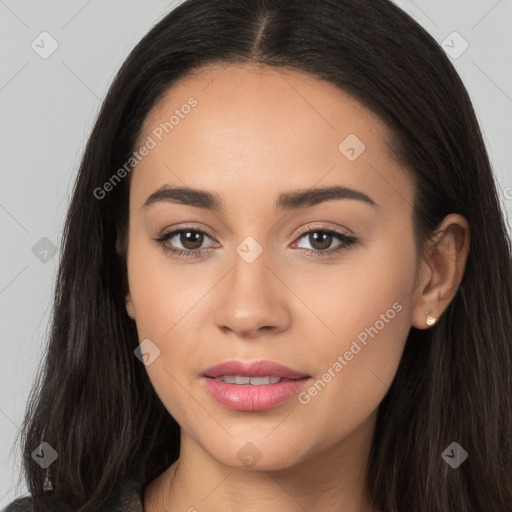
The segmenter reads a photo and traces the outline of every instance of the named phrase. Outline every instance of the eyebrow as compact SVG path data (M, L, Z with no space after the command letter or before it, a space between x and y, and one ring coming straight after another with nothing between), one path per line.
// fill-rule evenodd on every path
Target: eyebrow
M330 200L349 199L361 201L374 207L379 207L370 197L359 191L349 188L341 186L334 186L322 188L313 188L288 192L280 194L275 206L276 211L289 211L301 208L311 207ZM219 212L224 210L224 204L221 198L216 194L202 190L185 187L170 187L167 185L163 185L148 197L141 208L146 208L158 202L168 202L192 206L209 210Z

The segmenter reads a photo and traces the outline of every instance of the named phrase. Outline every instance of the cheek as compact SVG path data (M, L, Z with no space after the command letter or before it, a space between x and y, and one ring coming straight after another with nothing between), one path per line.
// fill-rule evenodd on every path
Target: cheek
M361 364L366 375L371 375L377 382L381 380L386 386L390 384L398 365L411 324L413 289L416 272L415 250L411 241L407 239L394 244L385 240L375 246L375 250L368 253L360 262L361 270L359 280L356 276L351 278L352 292L346 306L346 318L351 320L349 326L350 345L347 350L351 350L352 342L360 346L361 350L352 360ZM357 346L352 351L357 353Z
M173 338L183 323L187 323L189 314L201 300L205 292L206 283L197 279L198 271L195 265L183 265L177 264L160 248L155 247L153 243L144 239L142 235L135 234L133 243L130 247L130 256L128 262L128 276L131 296L134 306L136 318L137 328L141 337L158 340L163 344L162 351L168 345L167 341Z
M403 237L398 227L394 232L371 241L371 247L366 247L345 255L341 265L324 270L313 278L304 274L293 286L301 297L307 297L307 303L328 330L319 325L325 335L316 338L315 350L317 367L324 365L335 355L341 354L350 349L352 341L357 340L362 347L367 348L372 344L372 352L380 355L385 351L398 357L403 347L403 341L409 332L416 270L416 254L413 240Z
M405 241L400 246L400 252L398 256L395 244L383 242L374 246L350 266L350 271L340 277L341 285L330 294L331 307L326 314L335 333L331 343L326 344L319 340L315 347L316 382L300 397L310 416L316 418L319 426L325 424L326 432L350 431L362 422L376 409L386 393L396 373L411 324L413 289L416 268L415 251L412 244Z
M182 271L179 266L175 266L173 271L166 259L165 254L160 256L154 248L149 250L141 245L139 248L134 242L128 269L131 296L134 305L139 342L150 339L153 352L157 354L145 368L154 390L168 411L181 426L187 430L192 428L191 417L187 412L190 408L190 396L185 390L188 386L189 362L193 361L195 348L193 342L197 337L193 327L198 324L191 321L196 306L205 292L202 285Z

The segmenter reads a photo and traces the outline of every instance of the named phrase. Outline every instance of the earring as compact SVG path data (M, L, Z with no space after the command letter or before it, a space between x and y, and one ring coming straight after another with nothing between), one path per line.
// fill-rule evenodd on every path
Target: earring
M45 478L43 484L43 489L45 492L48 491L54 490L51 479L50 469L48 468L47 467Z
M431 316L430 317L431 310L428 310L426 313L426 319L425 321L427 326L431 326L435 324L437 320L435 317Z

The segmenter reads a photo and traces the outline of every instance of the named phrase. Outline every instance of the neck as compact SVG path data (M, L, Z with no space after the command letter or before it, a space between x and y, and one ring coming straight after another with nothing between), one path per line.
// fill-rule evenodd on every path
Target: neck
M373 512L366 486L366 467L374 430L375 414L362 425L337 445L303 460L299 463L289 467L272 470L243 469L227 466L218 462L186 435L182 435L180 458L147 487L144 497L144 511L149 512L170 512L175 510L221 512L234 512L242 509L248 512L259 512L278 509L282 512L318 512L327 510L345 512Z

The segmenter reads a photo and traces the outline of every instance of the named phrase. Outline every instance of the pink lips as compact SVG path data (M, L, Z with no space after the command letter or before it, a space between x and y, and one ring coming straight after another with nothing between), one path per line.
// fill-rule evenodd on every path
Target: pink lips
M311 377L287 367L271 361L259 361L247 364L240 361L233 360L224 362L207 369L202 374L201 379L207 390L216 401L229 408L241 411L259 411L271 408L300 392L304 387ZM251 384L235 384L227 383L214 379L221 376L270 377L278 377L285 380L276 383L255 385Z

